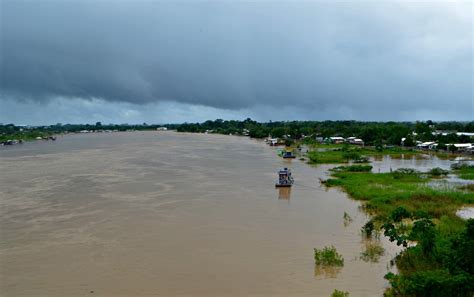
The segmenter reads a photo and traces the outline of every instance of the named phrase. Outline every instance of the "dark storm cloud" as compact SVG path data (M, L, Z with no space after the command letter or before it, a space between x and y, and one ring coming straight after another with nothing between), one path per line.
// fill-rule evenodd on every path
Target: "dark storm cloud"
M294 105L304 110L325 110L329 112L344 108L349 116L374 118L373 112L392 116L413 110L458 111L461 118L473 117L472 4L453 1L437 3L366 2L210 2L78 1L1 1L1 98L20 100L47 101L54 97L91 99L98 98L107 102L122 102L142 105L168 101L232 110Z

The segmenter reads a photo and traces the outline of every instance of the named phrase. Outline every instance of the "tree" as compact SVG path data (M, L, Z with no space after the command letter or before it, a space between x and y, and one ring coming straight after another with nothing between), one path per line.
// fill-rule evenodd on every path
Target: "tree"
M413 147L415 144L411 135L408 135L405 140L403 144L405 145L403 146L409 147Z
M280 138L284 136L285 134L285 129L282 127L276 127L278 128L273 128L271 131L271 136L276 138Z

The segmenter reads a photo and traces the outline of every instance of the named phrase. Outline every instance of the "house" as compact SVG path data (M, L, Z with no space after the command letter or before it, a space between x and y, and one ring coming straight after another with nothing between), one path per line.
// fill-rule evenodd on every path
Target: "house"
M427 150L431 148L429 147L433 147L433 145L437 143L434 142L422 142L424 143L419 143L416 145L418 149L422 149Z
M474 133L468 132L457 132L456 135L459 136L465 136L474 137Z
M326 143L327 142L335 144L341 144L345 142L345 139L342 137L330 137L326 139Z
M458 144L447 144L447 147L452 146L456 147L457 151L462 152L471 152L473 149L473 145L470 143L460 143Z
M364 141L361 139L354 137L349 137L348 139L347 137L347 142L351 144L358 145L362 145L362 146L364 145Z
M278 145L279 139L277 138L270 138L265 141L271 146L275 146Z

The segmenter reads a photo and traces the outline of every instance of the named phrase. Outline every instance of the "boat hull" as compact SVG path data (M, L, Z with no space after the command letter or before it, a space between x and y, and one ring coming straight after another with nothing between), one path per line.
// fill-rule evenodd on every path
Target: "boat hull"
M293 185L291 184L275 184L275 187L290 187Z

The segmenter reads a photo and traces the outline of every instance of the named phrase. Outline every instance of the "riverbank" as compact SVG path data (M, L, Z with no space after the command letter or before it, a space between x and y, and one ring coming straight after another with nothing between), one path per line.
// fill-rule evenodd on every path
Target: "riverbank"
M463 209L462 215L466 215L466 209L472 210L474 202L473 187L468 186L456 187L433 187L430 183L443 177L449 172L442 169L433 169L424 173L411 169L400 169L386 173L372 173L370 165L339 166L331 172L332 178L322 182L329 187L339 186L353 198L363 202L362 208L374 217L362 227L363 233L370 237L375 232L380 232L405 248L395 259L399 274L389 273L384 276L390 281L391 286L386 292L386 296L407 296L428 294L430 296L470 296L474 291L474 270L474 258L464 257L465 253L474 255L474 220L464 220L459 215L459 209ZM474 165L463 164L454 166L454 172L460 179L473 179ZM460 263L459 257L464 258Z

